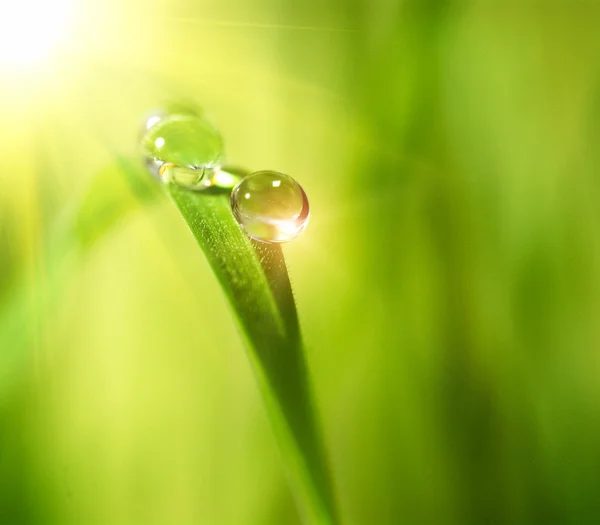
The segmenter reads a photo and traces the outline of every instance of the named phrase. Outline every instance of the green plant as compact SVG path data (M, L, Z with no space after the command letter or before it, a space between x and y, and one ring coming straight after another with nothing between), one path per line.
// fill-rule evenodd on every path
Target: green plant
M227 194L208 194L186 190L174 185L168 185L167 190L206 256L236 315L249 349L249 353L281 451L287 470L307 523L329 524L338 522L330 476L312 401L309 380L296 308L281 246L251 241L242 231L233 216Z
M178 208L206 256L238 319L278 443L284 464L307 523L332 524L338 521L329 470L313 404L296 308L281 246L252 241L243 233L232 214L228 194L196 193L167 184L167 192ZM117 158L115 163L99 173L77 207L63 220L56 224L49 242L45 273L47 288L43 303L38 306L41 315L55 306L75 264L135 208L149 204L161 195L142 165L124 158ZM27 351L33 331L29 325L36 319L30 315L27 294L30 283L22 277L2 300L0 312L0 342L12 351L2 354L3 377L0 383L0 401L4 400L12 388L11 378L16 377L21 366L29 360Z

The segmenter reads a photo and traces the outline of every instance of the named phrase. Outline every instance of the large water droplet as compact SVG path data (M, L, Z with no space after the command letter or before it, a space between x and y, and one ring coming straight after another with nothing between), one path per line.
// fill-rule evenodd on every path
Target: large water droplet
M155 119L149 119L146 124L147 130L142 137L142 151L147 164L150 170L161 177L166 182L171 182L190 189L204 189L206 177L212 176L222 163L224 158L224 150L222 137L216 129L203 117L197 114L189 113L177 113L165 116L157 115Z
M261 171L251 174L238 183L232 192L231 200L233 213L239 224L250 237L262 242L279 243L287 242L297 237L307 224L309 216L309 205L307 197L302 187L290 176L273 171Z

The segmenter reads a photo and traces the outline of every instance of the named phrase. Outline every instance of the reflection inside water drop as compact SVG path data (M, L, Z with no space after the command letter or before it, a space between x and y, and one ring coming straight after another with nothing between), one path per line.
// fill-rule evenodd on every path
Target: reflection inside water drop
M210 179L206 177L208 171L204 168L192 168L177 166L171 163L164 163L159 168L158 173L161 179L166 183L174 183L185 188L196 189L200 189L211 185ZM214 172L210 169L210 173Z

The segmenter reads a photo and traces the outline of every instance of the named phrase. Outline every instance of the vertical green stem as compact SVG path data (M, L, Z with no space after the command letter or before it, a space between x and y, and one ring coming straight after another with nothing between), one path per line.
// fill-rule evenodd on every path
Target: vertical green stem
M234 220L227 195L210 195L183 190L175 186L169 186L169 192L206 256L238 319L248 343L249 353L290 481L306 523L328 525L339 523L326 455L313 401L295 304L281 246L250 241Z

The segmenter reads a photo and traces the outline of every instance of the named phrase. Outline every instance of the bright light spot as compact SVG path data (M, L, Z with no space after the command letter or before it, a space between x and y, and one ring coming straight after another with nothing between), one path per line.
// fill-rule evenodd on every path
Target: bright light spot
M165 143L165 139L162 137L158 137L155 141L155 146L160 149L161 148L163 147Z
M215 185L228 188L234 186L237 180L234 176L224 171L220 170L213 176L213 182Z
M298 230L298 224L294 221L277 221L276 225L279 231L287 235L291 235L295 234Z
M15 67L30 66L47 58L65 32L69 21L71 8L70 0L5 0L0 3L0 66L10 66Z
M148 130L161 120L161 117L159 116L153 116L149 118L146 123L146 129Z
M281 183L281 180L275 180L272 182L272 186L275 187L279 187Z
M245 199L250 199L251 196L250 193L247 193L244 195Z

